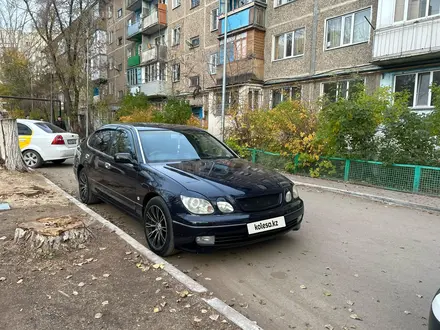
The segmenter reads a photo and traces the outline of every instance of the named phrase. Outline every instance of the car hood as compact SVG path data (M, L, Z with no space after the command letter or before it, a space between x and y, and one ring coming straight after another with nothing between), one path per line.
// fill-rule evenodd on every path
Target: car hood
M268 194L281 192L292 185L291 181L280 174L274 171L269 170L242 159L222 159L220 160L203 160L185 161L177 163L161 164L157 164L151 165L157 170L173 179L183 185L186 189L203 194L207 197L232 196L236 197Z

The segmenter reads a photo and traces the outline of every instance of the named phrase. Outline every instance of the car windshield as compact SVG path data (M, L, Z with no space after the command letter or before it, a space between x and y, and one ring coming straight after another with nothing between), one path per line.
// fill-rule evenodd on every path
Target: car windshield
M62 133L66 132L66 131L57 126L52 124L48 122L37 122L39 123L34 123L36 126L43 130L47 133Z
M203 131L191 130L179 132L165 130L159 130L155 131L140 131L140 137L145 156L149 162L162 162L190 160L209 159L224 159L235 158L235 155L231 153L228 149L211 135Z

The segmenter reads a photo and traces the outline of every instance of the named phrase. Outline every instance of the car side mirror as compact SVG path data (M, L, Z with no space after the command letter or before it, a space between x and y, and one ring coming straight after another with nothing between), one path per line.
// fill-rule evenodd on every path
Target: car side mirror
M130 153L116 153L114 156L114 160L116 163L120 163L131 164L135 161Z

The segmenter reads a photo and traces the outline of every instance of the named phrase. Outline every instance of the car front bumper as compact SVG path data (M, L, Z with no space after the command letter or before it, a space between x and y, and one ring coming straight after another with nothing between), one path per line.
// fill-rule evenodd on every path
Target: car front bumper
M304 213L304 204L300 199L290 205L264 212L245 214L240 213L227 215L215 215L199 217L188 215L179 215L173 219L173 228L175 240L175 246L185 250L207 250L215 248L227 248L241 246L255 243L269 239L281 234L291 231L295 231L300 229ZM250 235L246 224L274 218L284 216L286 226ZM200 236L215 236L215 243L212 245L205 245L201 246L196 243L196 237ZM203 222L199 221L203 218Z

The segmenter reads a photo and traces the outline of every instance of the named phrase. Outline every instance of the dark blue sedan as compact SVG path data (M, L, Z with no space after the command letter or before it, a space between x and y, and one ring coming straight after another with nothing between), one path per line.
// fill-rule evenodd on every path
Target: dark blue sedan
M146 239L151 250L162 256L171 255L176 248L192 251L235 246L262 241L287 232L300 229L304 211L303 203L294 184L284 176L241 159L230 149L204 130L186 126L143 124L113 124L102 127L79 145L75 155L74 169L79 185L79 195L82 202L88 204L95 203L101 200L113 204L141 220L144 225Z

